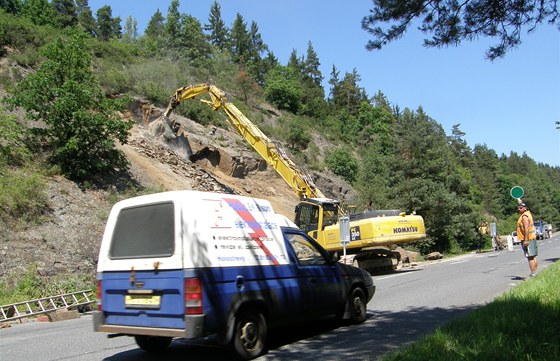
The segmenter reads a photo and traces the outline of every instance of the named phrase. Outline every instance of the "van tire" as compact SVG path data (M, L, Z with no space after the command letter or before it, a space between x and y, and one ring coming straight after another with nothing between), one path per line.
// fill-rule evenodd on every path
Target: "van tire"
M164 350L168 347L171 342L172 338L170 337L149 336L141 335L134 336L135 340L138 346L143 350L150 353L160 352Z
M352 290L352 291L348 300L348 308L350 315L349 323L355 324L359 324L365 322L366 318L366 307L367 307L365 294L361 288L357 287Z
M235 324L232 342L232 348L235 354L242 360L249 360L257 357L261 355L265 352L265 348L267 332L267 327L266 320L262 313L257 310L249 309L239 311L235 318Z

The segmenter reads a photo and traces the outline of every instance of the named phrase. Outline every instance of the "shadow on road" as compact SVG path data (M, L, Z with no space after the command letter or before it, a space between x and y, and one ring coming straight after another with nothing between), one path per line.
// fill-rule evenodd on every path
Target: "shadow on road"
M361 325L339 326L331 319L322 320L311 324L300 325L272 330L269 334L269 352L257 360L312 360L316 361L339 360L374 360L383 354L398 348L417 339L423 335L429 333L450 320L462 316L476 307L442 309L438 308L412 308L404 312L386 313L369 312L367 321ZM107 361L148 361L165 360L169 361L188 360L222 361L234 359L227 349L204 343L196 343L184 340L175 340L164 353L154 354L148 354L139 349L125 351L103 359Z

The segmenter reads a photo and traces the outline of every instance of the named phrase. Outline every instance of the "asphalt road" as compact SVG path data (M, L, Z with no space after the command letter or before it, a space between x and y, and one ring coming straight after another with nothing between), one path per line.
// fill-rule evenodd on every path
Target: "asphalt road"
M505 251L474 254L404 269L390 274L374 276L378 291L368 305L368 320L362 325L338 326L328 319L311 325L300 325L273 331L270 336L270 352L257 360L375 360L381 355L404 344L411 342L447 322L489 302L499 295L525 280L529 273L529 267L517 245L513 252ZM180 340L174 341L166 352L158 355L150 355L138 349L132 337L107 338L106 334L93 332L91 315L84 315L78 319L52 323L28 322L0 330L0 361L95 360L130 361L161 360L230 360L231 356L224 350L206 343L193 343ZM539 243L539 269L541 270L560 259L560 233Z

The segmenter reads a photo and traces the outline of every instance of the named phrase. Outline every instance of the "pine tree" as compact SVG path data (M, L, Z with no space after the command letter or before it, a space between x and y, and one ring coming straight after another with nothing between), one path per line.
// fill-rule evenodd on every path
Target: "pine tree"
M359 107L362 101L367 101L367 95L364 89L357 84L361 81L361 77L354 67L352 73L346 73L343 79L334 86L332 97L330 100L332 104L337 111L343 110L347 111L350 115L354 116L358 115Z
M367 102L362 102L360 106L357 118L360 125L360 132L359 145L367 145L379 154L387 155L392 154L393 150L394 135L393 131L395 119L392 113L390 104L385 95L380 91L371 99L371 103Z
M339 77L339 71L334 64L333 64L330 75L329 83L330 87L329 95L328 99L330 103L334 103L334 99L338 93L339 89L340 82Z
M175 50L175 51L179 50L181 41L180 37L181 25L181 15L179 11L179 0L172 0L172 1L168 9L165 25L165 41L169 49Z
M306 57L300 60L299 64L297 65L300 69L303 86L305 89L305 94L302 100L302 106L300 114L318 118L326 116L326 106L324 90L321 84L323 78L320 69L320 61L310 41L309 40Z
M120 24L121 20L120 17L112 18L112 11L111 6L107 5L98 9L96 13L97 21L97 35L99 39L103 41L107 41L114 38L120 38L122 28Z
M55 16L57 25L62 28L72 27L78 24L78 18L77 14L76 7L74 0L52 0L52 4L55 10Z
M303 72L303 58L299 58L296 49L293 49L291 53L287 63L287 67L293 70L293 72L299 75L300 79Z
M303 73L304 79L308 79L316 85L321 87L322 82L323 78L322 74L320 70L320 62L317 54L314 49L311 41L309 41L308 44L306 56L303 65Z
M498 188L499 159L495 151L489 148L485 145L477 144L473 150L473 166L472 168L474 180L474 185L476 186L475 195L475 203L482 205L482 210L491 214L499 214L501 211Z
M179 43L181 47L180 52L188 59L195 62L205 58L209 58L211 50L209 45L203 32L202 26L198 19L190 15L182 16L181 23L181 28L182 30L180 36L181 41Z
M210 43L218 48L218 49L223 50L227 49L227 41L229 34L228 30L221 16L221 8L218 2L216 0L211 6L209 15L208 20L209 24L204 25L204 30L210 32L208 36Z
M262 87L264 87L266 78L270 71L279 65L279 61L271 51L267 51L267 55L259 62L258 67L255 66L256 69L251 69L251 73L254 77L256 82Z
M262 37L259 31L257 23L253 21L250 28L249 35L249 42L250 46L248 51L249 57L249 61L256 62L260 61L262 59L261 56L264 52L268 50L268 48L262 39Z
M157 9L150 19L147 26L144 34L149 37L155 39L159 39L163 38L165 31L165 19L159 9Z
M238 64L246 64L250 57L249 51L251 50L250 37L247 26L241 14L237 13L237 14L230 32L230 48L234 62Z
M97 24L92 12L88 4L88 0L76 0L76 4L78 17L78 22L81 27L88 33L93 36L96 36L96 32Z

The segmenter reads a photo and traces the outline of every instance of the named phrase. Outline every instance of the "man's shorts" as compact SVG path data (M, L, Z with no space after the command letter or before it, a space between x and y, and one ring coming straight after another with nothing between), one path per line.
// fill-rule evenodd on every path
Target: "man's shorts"
M537 240L530 240L527 247L522 246L524 253L526 257L531 257L539 255L538 254Z

